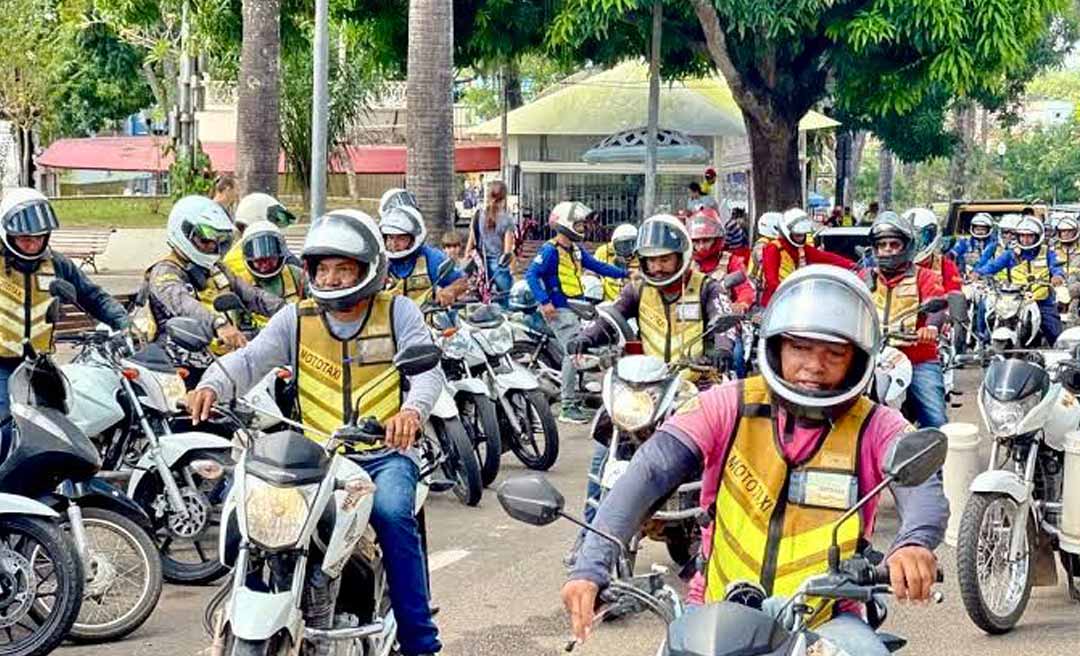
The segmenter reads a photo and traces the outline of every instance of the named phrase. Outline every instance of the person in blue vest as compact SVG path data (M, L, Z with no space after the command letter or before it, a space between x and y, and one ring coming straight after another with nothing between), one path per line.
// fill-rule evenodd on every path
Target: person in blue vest
M562 347L564 353L561 371L561 406L559 421L566 423L587 423L591 417L582 404L576 389L576 374L572 357L567 349L567 344L581 333L581 320L568 306L567 299L582 297L584 290L581 276L585 269L607 278L624 278L628 275L626 270L598 260L579 245L584 239L585 222L592 210L580 202L564 201L555 206L549 218L557 236L541 246L526 272L526 279L544 318Z
M969 236L958 240L949 253L963 273L973 269L981 263L985 263L982 258L989 247L991 254L996 249L997 243L994 220L988 213L980 212L972 218L969 228Z
M1064 272L1053 250L1046 247L1044 226L1035 216L1024 216L1015 229L1016 240L1014 248L1007 248L1003 253L986 264L975 268L975 275L988 277L1005 271L1007 281L1013 284L1030 286L1041 315L1041 331L1047 343L1052 346L1063 329L1055 297L1053 293L1053 287L1064 283Z
M381 215L379 226L384 239L389 261L387 291L405 295L420 304L431 297L442 306L450 305L467 287L467 279L456 267L440 280L437 272L442 263L449 258L443 251L426 243L427 232L423 217L417 208L407 205L387 208Z

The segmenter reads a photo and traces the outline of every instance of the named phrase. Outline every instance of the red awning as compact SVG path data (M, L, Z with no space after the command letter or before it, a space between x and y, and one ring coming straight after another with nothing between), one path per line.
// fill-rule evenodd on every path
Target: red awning
M53 142L37 159L38 165L58 169L162 172L166 172L173 160L172 155L163 153L170 142L166 137L137 136L133 137L106 137L63 139ZM349 146L348 151L354 172L364 174L404 174L406 170L406 150L404 146ZM455 151L455 170L460 173L496 171L500 169L500 148L498 144L484 143L457 144ZM236 148L234 143L212 142L203 144L203 148L209 156L214 171L235 172ZM344 172L336 161L331 163L331 172L338 173ZM286 173L283 154L279 162L279 173Z

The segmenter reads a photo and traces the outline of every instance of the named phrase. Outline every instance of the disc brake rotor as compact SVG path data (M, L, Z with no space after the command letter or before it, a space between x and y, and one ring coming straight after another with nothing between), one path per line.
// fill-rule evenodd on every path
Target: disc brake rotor
M8 548L0 548L0 630L13 626L23 619L33 604L35 596L34 591L37 586L37 578L29 561L22 555Z
M210 508L203 494L196 490L187 487L181 490L181 496L188 513L186 518L178 513L169 513L166 520L168 529L175 537L185 539L192 539L198 536L206 530L209 524Z

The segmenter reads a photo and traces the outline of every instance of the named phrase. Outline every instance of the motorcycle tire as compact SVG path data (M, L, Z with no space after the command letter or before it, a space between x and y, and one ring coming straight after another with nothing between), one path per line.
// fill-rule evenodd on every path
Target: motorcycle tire
M25 611L35 616L36 630L17 641L0 642L0 656L43 656L50 653L64 640L78 616L82 600L84 585L83 569L73 542L67 538L54 522L36 517L9 515L0 520L0 550L11 550L26 558L36 553L44 557L52 566L56 582L51 606L44 609L40 608L41 601L36 600ZM11 548L13 543L19 546L15 549ZM35 569L34 560L30 566Z
M521 462L530 469L540 471L547 471L555 464L559 453L559 435L557 425L549 403L542 392L538 389L529 391L513 390L507 391L507 400L512 407L524 411L517 417L522 426L522 435L510 429L508 420L504 429L509 436L511 449ZM538 427L542 432L542 445L537 443L535 432Z
M1015 502L1007 495L999 493L975 493L970 496L964 509L958 534L957 553L958 580L962 598L967 613L973 622L986 633L993 635L1006 633L1012 630L1022 615L1029 600L1033 582L1033 551L1028 548L1025 565L1026 575L1019 598L1014 609L1003 616L987 606L979 578L979 564L982 545L982 529L986 514L997 501L1006 504L1006 514L1015 509ZM1034 529L1030 515L1026 517L1027 545L1034 545Z
M552 403L557 402L560 394L558 383L551 380L539 370L536 361L542 361L545 367L557 372L561 370L562 362L562 351L555 339L550 341L537 353L537 344L529 341L515 341L509 355L516 362L525 368L534 373L547 399Z
M483 487L480 465L468 435L460 420L455 418L439 422L436 428L445 459L441 466L444 473L454 482L453 491L460 501L468 506L476 506L481 499Z
M684 527L672 527L665 531L664 540L669 556L678 567L683 567L697 556L700 550L701 542L700 530L694 530Z
M286 656L292 653L292 641L284 634L279 634L267 640L246 640L233 637L231 635L226 637L226 644L230 648L224 652L230 656ZM306 653L315 653L313 648ZM305 642L304 648L309 647ZM301 654L306 652L303 648Z
M481 467L481 478L484 488L489 486L497 479L503 451L503 443L500 432L498 419L494 402L487 395L462 392L457 395L456 400L463 426L468 434L473 445L473 450Z
M90 550L94 551L94 534L100 531L110 531L125 543L125 551L133 555L142 570L135 580L143 579L137 598L120 617L103 622L95 618L96 607L108 602L110 592L122 592L114 581L103 598L95 599L94 582L97 572L97 563L84 563L88 580L78 618L71 629L69 637L75 642L92 643L111 641L124 637L142 626L157 607L163 587L162 568L161 560L156 546L145 529L134 521L120 513L100 508L86 507L81 509ZM117 563L107 562L103 564L119 569Z

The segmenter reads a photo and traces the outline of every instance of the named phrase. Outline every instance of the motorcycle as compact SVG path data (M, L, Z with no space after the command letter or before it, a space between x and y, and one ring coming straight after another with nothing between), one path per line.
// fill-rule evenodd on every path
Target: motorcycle
M185 398L186 387L164 350L154 344L133 352L125 334L102 328L63 338L80 349L72 362L61 369L72 385L71 419L88 435L97 437L105 470L125 472L127 495L151 517L166 581L200 585L220 578L228 571L215 556L213 546L217 540L217 523L226 485L226 473L231 464L231 443L225 438L202 431L173 432L171 427L178 402Z
M994 352L1032 347L1040 336L1041 316L1030 286L1021 286L1009 284L1000 284L987 295L986 321L990 331L990 343Z
M231 580L208 605L206 617L213 630L212 656L269 655L333 653L343 656L362 656L393 653L398 629L389 600L382 550L368 521L373 507L374 485L366 472L338 450L347 444L371 444L384 436L383 427L369 417L327 435L280 416L280 422L325 437L324 446L292 430L254 436L236 467L236 477L224 510L226 530L221 533L221 560L235 569ZM396 354L393 365L405 375L417 375L438 365L440 357L438 346L411 346ZM427 478L437 464L425 450L415 510L424 536L423 506L428 492Z
M608 541L617 548L616 573L598 598L602 605L593 616L594 624L610 614L622 612L627 606L647 609L667 624L666 636L656 656L734 656L740 654L759 654L773 656L806 656L810 654L848 655L841 648L811 634L807 623L828 600L849 600L867 604L867 620L877 630L888 614L879 597L891 592L889 570L865 552L841 561L837 537L838 527L890 484L915 487L934 475L943 465L948 448L942 432L932 429L910 432L899 439L882 464L884 480L858 501L834 524L826 573L806 579L797 591L785 604L768 604L782 599L767 599L766 591L751 582L732 587L725 600L687 613L673 588L663 583L664 568L656 568L648 575L632 576L626 546L618 538L565 513L563 495L539 474L510 479L501 485L497 494L504 511L515 520L542 527L563 517ZM892 653L907 644L904 639L879 632L878 636ZM572 638L565 648L571 652L578 643ZM935 591L932 599L939 604L944 596ZM936 581L944 581L939 570ZM779 606L779 612L768 612Z
M64 527L71 535L85 575L81 607L68 635L75 640L89 642L115 640L138 629L154 611L162 590L161 560L150 534L152 524L143 509L98 476L102 462L96 446L67 416L72 395L69 382L47 353L37 354L28 346L24 360L8 378L11 409L10 447L0 466L0 492L30 497L65 515ZM55 280L50 284L50 293L59 299L75 299L75 291L70 282Z
M1056 552L1067 574L1069 595L1079 602L1080 546L1061 540L1061 522L1066 504L1077 501L1063 498L1066 435L1080 428L1080 408L1076 396L1080 389L1080 352L1064 353L1031 352L1008 359L997 359L988 366L977 400L981 417L993 439L988 469L974 478L961 520L957 548L957 567L961 592L967 614L978 627L991 635L1008 632L1022 618L1033 586L1057 585L1057 570L1053 560Z

